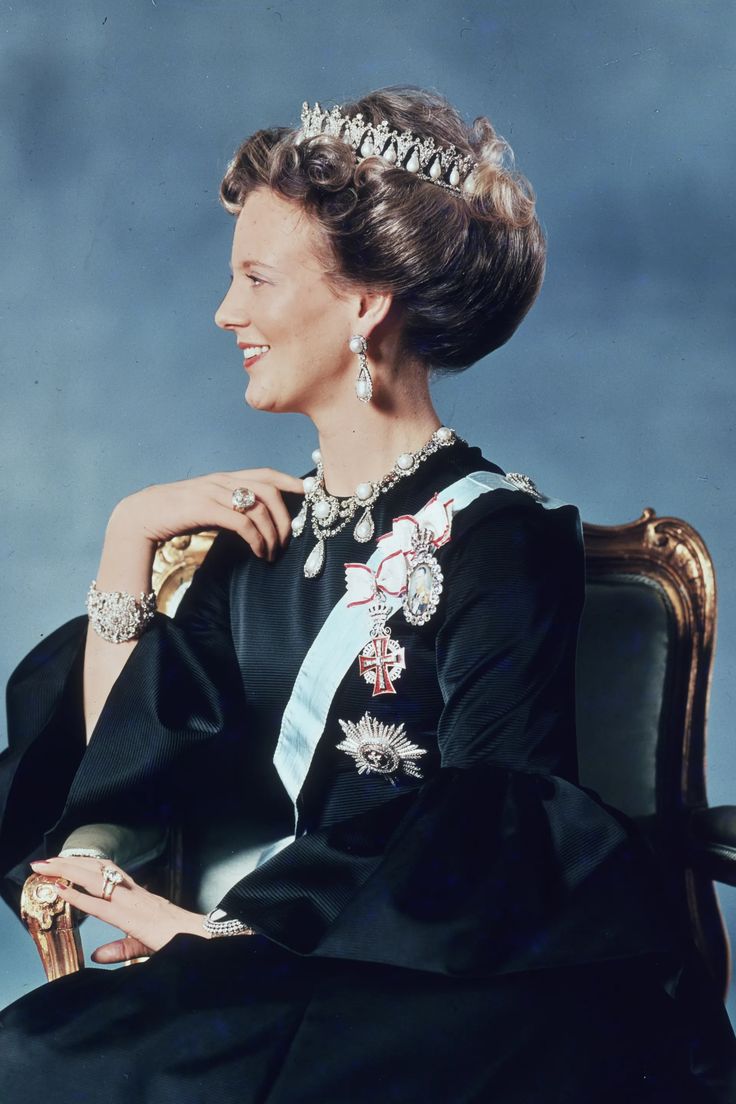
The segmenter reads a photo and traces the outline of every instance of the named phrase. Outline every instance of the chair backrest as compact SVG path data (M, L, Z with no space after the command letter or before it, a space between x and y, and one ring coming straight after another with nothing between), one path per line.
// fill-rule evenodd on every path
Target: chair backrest
M725 987L729 972L729 944L713 881L690 866L685 839L686 819L693 809L707 806L705 771L706 717L716 625L716 588L713 562L701 537L688 523L673 517L658 518L652 508L646 508L638 520L617 526L584 525L586 557L586 600L580 629L576 668L576 701L580 783L598 792L603 799L639 822L658 853L673 904L689 927L715 978Z
M729 972L729 944L713 881L690 866L684 841L684 823L690 810L707 805L705 778L705 727L716 622L716 590L713 564L702 538L688 523L673 517L657 518L654 509L646 508L638 520L616 526L584 525L586 568L586 596L577 651L576 694L580 782L642 825L659 856L674 905L688 925L713 974L725 988ZM154 565L153 583L160 610L171 616L215 536L212 530L173 538L159 547ZM244 863L251 849L243 847Z

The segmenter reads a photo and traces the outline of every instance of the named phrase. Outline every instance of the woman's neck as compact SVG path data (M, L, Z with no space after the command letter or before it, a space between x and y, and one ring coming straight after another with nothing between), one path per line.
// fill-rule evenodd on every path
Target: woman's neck
M399 454L407 452L415 452L426 444L441 422L431 402L426 376L423 372L414 378L412 386L397 386L392 388L389 402L379 392L369 404L363 404L354 397L345 409L331 409L323 419L314 418L319 437L319 446L322 458L326 491L337 496L352 495L359 483L378 481L392 469Z

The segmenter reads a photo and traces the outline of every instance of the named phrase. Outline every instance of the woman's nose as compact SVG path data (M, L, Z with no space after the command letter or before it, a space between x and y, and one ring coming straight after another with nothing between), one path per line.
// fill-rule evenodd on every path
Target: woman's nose
M234 286L232 283L215 313L214 318L215 323L219 328L226 329L237 325L242 326L245 321L242 316L244 312L241 307L239 310L234 294Z

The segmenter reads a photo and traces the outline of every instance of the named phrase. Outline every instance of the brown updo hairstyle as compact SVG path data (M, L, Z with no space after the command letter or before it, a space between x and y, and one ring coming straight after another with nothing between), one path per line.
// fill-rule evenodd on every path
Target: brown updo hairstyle
M391 292L403 318L403 350L433 369L459 372L507 341L530 308L542 283L545 260L545 239L534 212L534 194L527 180L513 170L513 153L485 116L476 119L471 128L444 98L430 91L401 86L377 90L354 102L341 105L340 113L352 117L359 112L373 126L386 119L391 129L433 138L439 145L453 145L479 162L471 177L471 189L459 195L374 156L357 163L353 148L333 136L321 135L298 141L298 131L286 128L261 129L244 142L229 165L219 190L226 210L238 214L251 191L262 186L300 205L322 231L324 265L333 290L362 287Z

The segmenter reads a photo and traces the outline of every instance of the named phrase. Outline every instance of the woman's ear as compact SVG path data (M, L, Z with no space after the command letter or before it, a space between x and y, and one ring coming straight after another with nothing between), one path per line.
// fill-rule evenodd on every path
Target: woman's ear
M361 325L361 332L367 337L386 318L393 304L393 296L391 292L380 292L366 291L360 297L358 308L358 315Z

